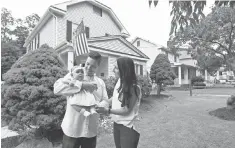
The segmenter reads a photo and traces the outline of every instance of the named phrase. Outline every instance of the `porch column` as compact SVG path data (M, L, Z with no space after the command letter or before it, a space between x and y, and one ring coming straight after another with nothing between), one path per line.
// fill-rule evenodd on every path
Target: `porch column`
M205 69L205 81L209 80L208 79L207 69Z
M178 69L178 73L179 85L181 85L181 66L179 66Z
M219 80L219 71L217 71L217 74L216 79Z
M74 65L74 55L73 51L68 51L68 68L69 72Z

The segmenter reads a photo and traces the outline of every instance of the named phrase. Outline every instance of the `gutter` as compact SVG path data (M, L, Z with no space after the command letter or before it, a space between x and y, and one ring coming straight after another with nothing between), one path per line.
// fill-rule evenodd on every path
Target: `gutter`
M57 16L53 14L53 11L52 13L50 7L48 10L55 19L55 25L54 23L55 27L55 38L54 47L58 46L57 45Z
M49 9L47 9L47 10L40 20L39 20L38 24L37 24L29 35L26 39L24 44L23 47L27 47L27 46L30 42L32 39L41 28L41 27L50 17Z

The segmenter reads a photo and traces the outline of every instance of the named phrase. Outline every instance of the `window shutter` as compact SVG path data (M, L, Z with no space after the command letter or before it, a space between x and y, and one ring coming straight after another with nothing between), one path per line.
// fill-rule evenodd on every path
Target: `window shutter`
M144 76L143 75L143 65L140 65L140 75Z
M37 39L37 35L34 40L35 44L33 45L35 45L35 49L37 49L37 41L36 43Z
M39 48L40 44L40 33L38 33L38 37L37 48Z
M89 38L90 36L90 28L89 27L85 27L86 38Z
M73 41L72 40L72 22L67 20L67 29L66 40L69 42Z

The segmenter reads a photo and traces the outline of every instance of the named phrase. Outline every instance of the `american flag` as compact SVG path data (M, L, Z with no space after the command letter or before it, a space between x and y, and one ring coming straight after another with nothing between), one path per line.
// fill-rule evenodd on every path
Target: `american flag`
M86 34L85 32L83 20L82 20L80 24L78 26L76 30L74 31L73 36L73 45L74 51L76 55L77 56L87 53L89 53L88 45L87 43Z

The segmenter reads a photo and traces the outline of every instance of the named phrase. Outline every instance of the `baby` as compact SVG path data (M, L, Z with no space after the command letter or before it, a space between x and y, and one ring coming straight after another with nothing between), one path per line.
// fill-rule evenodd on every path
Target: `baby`
M81 113L85 116L90 116L88 115L92 114L96 113L95 108L95 106L97 103L96 99L93 93L89 92L85 90L82 90L78 93L72 95L74 96L70 97L69 98L69 104L77 111ZM70 87L74 87L74 84L76 80L81 81L85 80L84 79L84 70L82 67L78 66L74 66L71 71L71 74L64 78L63 83L64 83L70 86Z

